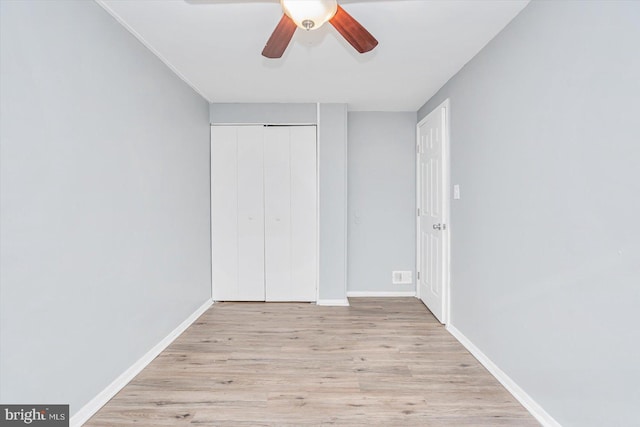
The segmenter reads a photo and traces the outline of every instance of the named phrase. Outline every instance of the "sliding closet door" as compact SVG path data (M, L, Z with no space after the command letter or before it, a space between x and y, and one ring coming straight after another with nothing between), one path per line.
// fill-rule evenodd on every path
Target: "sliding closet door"
M213 300L265 301L264 265L264 196L263 173L263 126L213 126L211 137L211 170L212 260Z
M292 246L291 261L293 293L301 301L316 301L317 295L317 191L316 129L313 125L308 127L294 127L290 128L291 141L290 154L292 160L291 165L291 195L292 223Z
M316 177L316 128L312 126L297 127L265 127L264 179L265 225L265 276L267 301L314 301L316 297L316 255L317 249L316 236L317 216Z
M238 127L238 252L239 256L238 265L238 300L249 301L265 301L264 274L265 259L264 254L264 201L263 168L263 127Z
M211 127L211 179L212 265L213 299L218 300L234 299L237 290L238 254L237 227L237 129L229 127Z

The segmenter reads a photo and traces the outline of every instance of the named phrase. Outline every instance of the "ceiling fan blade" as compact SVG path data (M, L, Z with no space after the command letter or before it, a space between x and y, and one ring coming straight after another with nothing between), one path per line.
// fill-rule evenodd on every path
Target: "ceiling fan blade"
M329 21L346 40L349 43L360 53L364 53L370 51L378 45L378 41L359 23L338 4L336 14Z
M280 58L286 49L297 27L293 20L285 14L283 14L282 18L268 40L262 52L262 55L268 58Z

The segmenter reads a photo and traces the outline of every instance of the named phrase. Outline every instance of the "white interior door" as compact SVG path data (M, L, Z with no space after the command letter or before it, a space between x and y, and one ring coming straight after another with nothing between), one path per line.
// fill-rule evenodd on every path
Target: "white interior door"
M314 126L293 126L289 127L265 127L264 183L265 187L265 276L267 301L314 301L316 297L316 202L316 130Z
M447 322L448 276L448 238L449 234L448 223L448 163L447 159L448 139L446 122L447 118L447 103L437 108L418 124L418 157L419 219L418 223L419 237L418 241L419 267L418 294L421 299L438 320L442 323Z
M263 126L213 126L211 132L211 180L212 254L213 300L265 301L264 265L264 235L263 130Z

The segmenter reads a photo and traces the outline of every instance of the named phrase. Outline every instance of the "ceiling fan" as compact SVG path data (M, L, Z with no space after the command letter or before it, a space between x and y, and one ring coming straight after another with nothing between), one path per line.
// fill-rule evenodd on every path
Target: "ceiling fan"
M368 52L377 46L378 42L368 31L339 5L336 0L280 0L284 14L268 40L261 54L268 58L281 58L291 40L295 31L298 27L307 30L314 30L321 27L327 21L360 53Z

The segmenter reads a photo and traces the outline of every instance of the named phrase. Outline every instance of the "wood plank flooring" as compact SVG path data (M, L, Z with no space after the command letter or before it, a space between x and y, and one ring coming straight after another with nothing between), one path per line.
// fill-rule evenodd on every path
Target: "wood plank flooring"
M218 303L213 306L89 421L87 426L294 426L539 426L535 420L435 319L419 300L412 298L350 298L351 307L325 307L301 303Z

